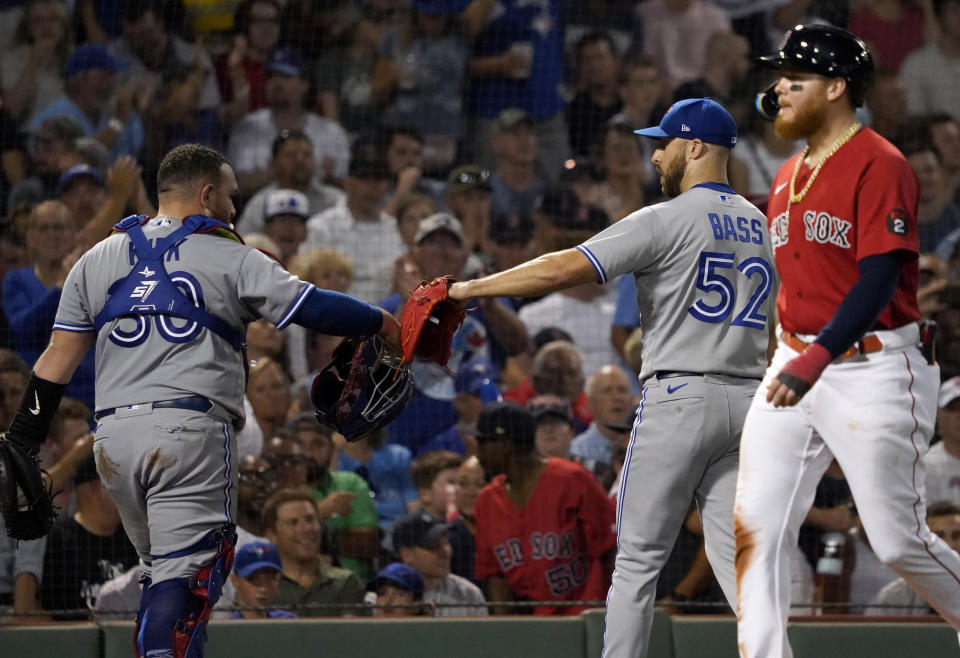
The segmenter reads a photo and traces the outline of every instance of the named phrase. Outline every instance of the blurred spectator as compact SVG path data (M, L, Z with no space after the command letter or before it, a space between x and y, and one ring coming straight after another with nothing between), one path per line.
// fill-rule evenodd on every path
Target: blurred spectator
M142 592L142 584L139 580L142 576L140 565L136 564L122 574L102 584L95 604L92 610L93 620L97 624L106 621L129 621L135 618Z
M562 250L574 247L609 225L610 219L603 209L591 203L583 201L573 190L560 188L548 192L539 198L533 215L536 225L538 248L544 251Z
M929 117L929 127L931 140L935 149L938 153L948 181L954 193L954 201L960 204L960 120L946 114L936 114Z
M63 397L55 413L46 439L41 446L39 457L42 466L50 475L54 504L58 509L59 519L72 513L76 506L73 494L73 475L80 462L87 457L92 450L93 443L90 424L92 417L92 411L81 402L68 397Z
M919 593L909 586L903 578L898 578L884 587L871 601L863 614L870 615L900 616L915 615L933 615L938 614ZM932 498L928 507L925 519L929 529L956 552L960 552L960 507L955 503Z
M501 213L491 217L488 234L489 241L485 249L493 271L503 271L527 261L533 257L536 246L534 241L535 227L532 217L528 214L523 215L515 213L505 214Z
M372 492L366 482L355 473L343 470L331 470L331 464L335 451L332 430L319 424L313 413L305 412L293 417L287 427L301 442L307 466L307 483L318 502L318 514L325 526L332 532L341 566L354 572L365 582L372 576L372 559L378 556L379 544L378 518Z
M306 223L310 214L309 203L305 195L295 190L287 189L276 189L267 196L265 206L263 232L277 244L280 250L276 255L283 263L289 263L291 258L296 254L301 244L305 241L307 233Z
M347 135L341 126L334 121L320 116L308 110L306 104L309 85L308 73L300 54L290 48L281 48L274 51L266 66L267 77L265 89L267 106L248 113L233 128L228 146L228 157L236 171L241 193L250 194L269 182L271 174L269 167L273 142L282 129L300 129L309 137L317 166L316 175L321 181L330 177L339 180L346 175L350 155Z
M576 46L577 86L579 90L565 110L571 149L575 156L590 156L608 120L621 109L621 99L619 93L620 59L617 47L608 33L594 30L581 37Z
M467 164L452 169L447 179L446 202L451 212L460 222L463 228L466 247L471 252L481 244L489 226L492 206L490 172L477 165Z
M308 480L308 460L304 453L303 447L298 437L285 428L279 428L271 438L265 441L262 455L276 475L278 489L301 489L306 487Z
M315 176L315 162L310 139L302 130L282 130L272 143L270 170L271 180L254 194L245 205L242 213L236 222L241 235L246 236L263 230L267 198L276 189L291 189L302 193L307 197L310 216L323 212L342 201L344 194L340 189L320 182Z
M417 130L409 127L395 127L383 131L378 140L392 183L386 195L386 200L383 211L395 217L400 199L412 192L419 192L435 198L437 194L437 187L442 183L424 178L425 162L424 136Z
M563 23L559 2L540 2L533 4L520 0L502 0L496 3L485 0L472 0L460 14L467 36L475 42L468 70L473 79L471 83L472 106L478 117L474 133L474 160L484 166L492 166L496 147L494 136L501 128L499 118L505 109L518 108L528 114L532 129L535 133L534 154L542 174L551 183L558 182L562 164L569 156L568 136L563 111L565 102L561 94L563 79Z
M535 445L538 453L543 457L555 457L569 460L571 444L576 434L569 402L553 395L541 395L534 398L527 404L527 408L534 417L536 424Z
M422 452L411 464L411 475L418 493L421 509L440 521L446 521L455 508L454 496L457 470L464 460L462 455L446 450Z
M413 567L424 580L424 601L436 605L435 617L487 616L486 599L478 587L467 579L451 573L451 562L452 550L447 534L448 526L424 511L413 512L398 519L392 530L392 545L403 563Z
M250 367L247 385L246 400L251 407L246 410L247 422L243 429L237 434L238 452L241 456L247 454L260 455L266 438L274 437L276 430L286 424L292 401L289 377L277 361L266 356Z
M0 221L0 282L8 272L25 267L27 260L23 236L16 228L12 221ZM9 348L12 344L12 334L8 318L2 307L2 296L0 296L0 348Z
M655 61L671 89L701 76L707 62L708 45L716 32L731 32L731 24L729 18L723 11L707 0L649 0L637 6L643 30L643 54Z
M268 320L262 318L249 323L247 329L247 356L250 362L256 362L268 357L277 362L283 370L287 371L287 355L285 351L285 339L287 335L286 331L280 331Z
M279 41L280 31L280 7L276 0L246 0L238 5L234 16L233 37L229 52L220 55L214 60L220 94L224 102L223 121L228 126L248 111L259 109L266 105L265 88L265 62Z
M48 534L41 591L42 607L57 620L87 620L95 604L101 584L120 575L139 562L139 556L122 528L120 514L101 483L93 453L77 467L74 475L77 509L73 516L56 523Z
M71 167L62 174L57 185L57 196L69 210L78 229L95 214L106 199L106 183L101 172L87 164L79 164Z
M536 353L533 360L531 378L519 387L504 392L504 399L524 405L532 398L539 394L553 394L571 403L574 416L581 429L585 429L592 420L592 413L589 411L586 394L583 389L584 381L583 358L578 348L571 342L564 340L556 340L543 345Z
M945 84L944 80L956 80L960 72L960 0L931 0L940 34L937 40L910 54L903 62L900 72L906 86L910 113L916 115L935 113L946 113L956 117L960 101L960 84Z
M487 578L488 598L495 603L526 599L536 601L569 601L602 599L609 587L616 545L614 504L584 468L567 460L540 457L535 450L535 421L530 412L513 403L493 403L485 407L478 422L478 456L485 472L494 479L482 492L476 504L477 578ZM574 615L583 609L576 606L562 607L540 606L533 609L534 614ZM518 609L494 606L494 614L517 613Z
M495 165L490 181L492 193L492 214L528 213L532 209L538 197L543 194L545 187L543 180L538 176L535 170L538 136L535 131L532 117L521 109L507 108L497 117L493 130L492 143Z
M415 192L411 192L397 197L397 212L396 217L398 230L404 243L408 249L414 246L413 240L418 228L420 221L436 213L437 209L436 203L429 196Z
M475 431L475 424L484 403L501 400L501 393L496 381L496 369L488 359L477 357L464 362L460 365L454 380L455 396L452 403L457 419L456 424L443 431L421 447L419 455L438 450L449 451L461 455L472 455L476 452Z
M163 6L155 0L141 0L127 5L123 22L123 37L112 42L111 48L115 56L129 65L124 75L127 80L139 87L138 100L142 105L142 111L150 114L149 128L153 131L162 130L157 124L184 124L188 115L192 122L201 127L206 142L220 141L218 120L221 107L221 98L213 63L201 40L191 44L164 25ZM168 149L160 145L154 145L152 162L158 163Z
M321 551L322 526L312 494L305 490L279 490L268 499L263 510L267 537L279 550L283 568L276 599L276 605L289 609L301 617L318 617L352 615L358 611L354 608L340 606L347 604L360 604L363 598L363 587L353 572L330 565Z
M117 73L128 65L111 55L104 44L88 43L77 47L67 60L63 73L65 80L64 94L38 111L30 124L30 130L35 133L40 125L48 118L65 115L78 123L87 137L94 137L110 149L113 156L128 155L136 156L144 145L144 129L139 116L134 110L134 95L138 92L133 81L118 87Z
M346 22L341 39L342 43L327 49L321 56L315 69L315 81L318 91L318 104L322 115L341 123L346 130L354 135L368 130L378 123L376 109L371 96L371 88L380 45L386 25L383 14L372 7L343 5L339 12Z
M748 187L743 191L745 196L761 208L765 208L769 198L774 178L781 165L799 150L795 142L786 140L778 136L774 127L774 122L759 118L759 114L755 113L757 117L750 122L753 128L738 140L737 149L747 169L749 180Z
M71 46L66 8L58 0L30 0L26 5L16 30L13 47L3 52L0 58L0 82L3 94L3 104L7 112L22 126L29 125L36 113L59 98L64 92L64 81L61 74Z
M592 31L602 30L608 33L616 46L618 52L626 54L632 45L636 21L635 1L629 0L602 0L585 3L577 0L562 0L562 8L565 24L564 36L565 48L568 57L583 36Z
M468 49L465 41L456 28L454 16L458 3L447 0L413 0L410 21L387 31L380 46L380 58L377 63L372 84L372 98L384 107L381 121L386 125L412 126L424 136L426 170L445 171L453 164L459 141L463 135L462 110Z
M40 583L43 577L44 554L47 538L25 541L21 541L8 537L5 523L0 518L0 623L25 624L42 622L45 618L34 616L41 613L39 598Z
M31 373L31 368L21 359L8 349L0 349L0 426L5 427L9 426L20 405L26 385Z
M647 165L641 145L642 140L636 139L632 126L625 121L611 121L600 137L598 159L605 175L605 180L598 186L597 199L609 218L615 222L640 209L645 205L645 189L652 178Z
M938 153L928 141L916 145L903 147L904 152L919 182L919 201L917 211L918 234L921 253L935 251L943 258L947 259L951 256L952 244L948 243L944 244L944 251L940 252L940 246L949 234L960 228L960 208L953 202L952 194Z
M77 140L83 137L84 133L82 126L72 118L65 116L55 116L44 120L36 128L28 141L29 151L29 167L25 173L25 177L12 186L7 201L8 208L11 213L22 203L37 203L55 196L57 184L62 173L72 166L82 163L82 159L77 149Z
M752 104L745 104L739 87L745 80L750 69L749 53L750 45L746 38L733 32L720 31L713 34L708 40L703 68L699 76L682 84L675 89L673 97L675 101L690 98L711 97L730 109L740 124L746 117L746 110L753 111Z
M381 430L359 441L341 444L338 459L340 469L355 472L366 481L374 495L374 501L377 508L381 529L385 530L392 526L395 520L417 504L418 495L410 474L411 460L411 453L409 449L400 445L385 443L387 430Z
M491 298L467 305L466 317L453 339L451 356L447 369L424 359L415 359L412 365L415 376L416 392L410 406L388 427L390 441L408 446L416 454L424 444L457 422L452 403L455 396L453 372L468 359L480 357L493 360L499 354L515 354L527 348L527 331L513 310L501 300ZM462 272L467 261L462 228L458 220L447 213L438 213L421 221L408 259L416 266L408 281L396 284L398 291L377 303L390 312L398 312L409 293L421 279L429 281L437 277Z
M331 360L333 351L343 338L311 332L298 325L291 324L283 332L286 336L287 352L291 374L296 382L300 382L303 396L308 396L312 380L307 373L316 373ZM353 268L351 260L334 249L311 249L297 254L289 264L290 271L303 280L309 282L322 289L345 293L353 282Z
M45 348L50 336L66 275L78 256L75 252L76 227L71 212L61 201L47 201L35 207L28 222L26 241L30 266L11 271L4 277L2 285L3 308L13 332L13 349L27 364L33 364ZM89 408L93 408L93 397L94 350L91 348L66 388L66 394L85 403Z
M277 475L266 460L259 456L247 454L240 458L238 468L237 500L238 508L237 517L238 547L264 536L265 530L262 512L265 502L277 488Z
M308 222L308 237L302 249L306 250L320 247L336 249L351 259L354 267L354 280L348 293L373 304L388 295L391 291L394 262L404 251L403 241L396 227L395 219L381 210L388 183L389 175L384 161L365 145L355 150L344 186L347 195L342 202L312 217Z
M956 294L948 295L944 298L948 303L946 307L937 312L933 317L939 327L936 339L936 354L941 370L941 379L946 380L960 375L960 299ZM950 293L949 287L945 292Z
M574 438L570 452L576 461L598 476L612 465L613 451L623 438L620 426L628 416L632 407L632 388L630 378L621 366L607 363L596 371L587 380L586 389L588 406L594 417L589 427Z
M866 96L866 105L870 112L871 119L870 127L889 141L895 141L908 125L907 98L905 83L896 72L885 69L880 69L875 73L871 84Z
M241 608L255 608L238 610L232 614L231 619L295 618L294 613L273 608L283 568L277 547L267 542L253 542L239 548L236 552L233 568L230 579L236 591L235 604Z
M941 384L938 403L937 431L940 441L934 444L923 458L923 463L926 469L925 489L927 501L949 501L955 504L960 504L960 378L954 377Z
M377 608L374 614L379 617L407 617L424 615L425 611L422 605L424 592L424 583L419 573L411 566L398 562L389 564L378 572L375 583L376 593L376 605L385 607Z
M847 28L868 44L876 65L895 72L900 70L903 60L911 53L924 45L924 16L918 5L910 0L874 0L873 2L863 3L851 14Z
M449 524L448 536L452 549L452 557L451 568L452 572L473 582L479 586L481 583L474 579L476 547L475 534L475 508L476 502L487 481L482 467L477 457L473 455L465 459L458 469L455 484L455 499L456 512Z

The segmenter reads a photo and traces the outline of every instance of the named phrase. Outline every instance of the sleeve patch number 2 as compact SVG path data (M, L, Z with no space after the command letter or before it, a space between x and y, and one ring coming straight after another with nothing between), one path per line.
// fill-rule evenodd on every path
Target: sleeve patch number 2
M696 283L696 288L706 294L688 308L689 313L698 320L713 324L723 322L730 316L736 304L736 289L732 281L722 270L734 268L735 262L735 254L703 251L700 255ZM746 303L732 321L730 325L761 329L766 328L767 316L762 313L761 309L771 290L773 279L773 273L770 264L761 257L751 257L742 261L735 269L749 279L759 276L759 282ZM705 299L709 295L710 303Z

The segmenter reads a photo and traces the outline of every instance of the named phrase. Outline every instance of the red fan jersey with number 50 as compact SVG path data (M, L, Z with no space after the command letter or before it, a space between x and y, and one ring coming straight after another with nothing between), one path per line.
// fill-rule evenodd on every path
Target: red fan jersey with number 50
M604 562L598 559L616 546L614 505L589 472L580 465L558 458L550 458L524 508L518 508L511 499L506 487L506 475L497 476L481 493L475 507L476 531L476 579L483 579L492 576L502 576L519 599L565 601L605 599L610 582L610 573L605 573ZM576 614L585 608L541 606L534 610L534 614Z
M917 219L918 185L916 176L900 151L871 129L864 127L827 160L802 202L789 204L790 181L801 153L787 161L779 170L773 184L767 211L776 264L781 280L777 301L780 321L785 330L801 334L818 334L831 319L840 303L859 277L858 261L866 257L898 250L918 253ZM894 298L880 315L873 329L893 329L917 320L919 316L917 305L918 268L916 259L911 259L902 266ZM799 194L810 178L813 170L802 163L793 189Z

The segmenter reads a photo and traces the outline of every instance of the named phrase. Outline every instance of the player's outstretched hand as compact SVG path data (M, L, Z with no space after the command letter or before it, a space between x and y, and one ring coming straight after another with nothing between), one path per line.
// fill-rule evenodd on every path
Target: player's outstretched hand
M776 407L787 407L796 405L811 388L831 361L832 357L827 349L814 341L801 354L788 362L774 379L768 387L766 401Z
M379 333L383 338L388 343L398 351L402 349L401 344L400 323L394 316L384 309L380 308L384 319Z

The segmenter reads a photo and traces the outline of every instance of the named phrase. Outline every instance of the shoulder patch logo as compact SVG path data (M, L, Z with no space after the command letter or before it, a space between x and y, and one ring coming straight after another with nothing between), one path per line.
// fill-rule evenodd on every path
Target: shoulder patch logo
M908 217L906 212L898 207L889 212L886 218L888 231L892 234L905 237L908 233Z

